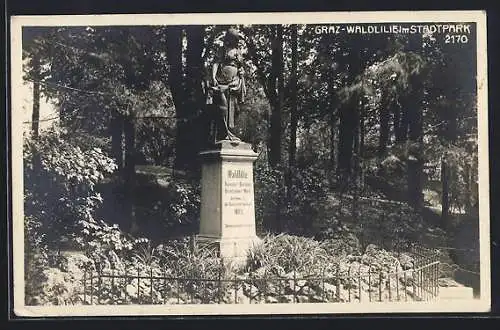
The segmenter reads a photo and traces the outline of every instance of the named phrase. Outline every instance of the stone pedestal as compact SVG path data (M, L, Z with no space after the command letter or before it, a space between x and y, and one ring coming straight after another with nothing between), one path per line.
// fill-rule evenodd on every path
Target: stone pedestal
M213 148L200 153L202 164L200 229L196 240L215 243L222 258L231 262L242 263L246 260L247 251L259 240L256 235L254 197L253 164L257 156L248 143L239 142L223 141L215 144Z

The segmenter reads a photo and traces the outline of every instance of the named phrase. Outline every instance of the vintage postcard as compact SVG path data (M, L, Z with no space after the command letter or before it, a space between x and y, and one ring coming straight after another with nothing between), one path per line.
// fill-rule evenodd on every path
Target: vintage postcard
M59 16L12 16L11 21L11 174L14 313L19 316L85 316L306 314L416 312L485 312L490 310L489 200L486 12L477 11L258 13Z

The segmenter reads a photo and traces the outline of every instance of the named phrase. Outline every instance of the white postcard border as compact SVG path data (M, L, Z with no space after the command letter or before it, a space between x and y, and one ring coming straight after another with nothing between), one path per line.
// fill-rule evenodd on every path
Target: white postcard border
M312 314L335 313L448 312L487 312L491 309L489 203L488 120L486 11L393 11L391 12L353 12L233 13L187 14L143 14L97 15L15 16L11 17L11 132L12 204L12 226L14 302L14 313L19 316L104 316L173 315L225 315L248 314ZM24 237L23 214L23 166L22 147L23 143L21 131L22 121L20 113L22 96L22 26L148 25L233 24L333 24L356 23L424 23L427 22L476 22L477 44L477 81L479 180L480 238L480 269L481 299L465 301L443 301L419 303L356 303L311 304L219 305L150 305L110 306L24 306Z

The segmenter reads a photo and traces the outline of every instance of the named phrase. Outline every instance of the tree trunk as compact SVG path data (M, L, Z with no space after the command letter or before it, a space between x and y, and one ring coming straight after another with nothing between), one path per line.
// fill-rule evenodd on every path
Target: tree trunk
M353 151L353 147L355 136L355 131L357 128L357 114L358 110L355 101L356 97L352 96L349 102L341 106L339 116L340 120L339 127L339 141L338 156L337 173L343 185L346 185L351 175L352 166L351 166Z
M34 54L33 60L32 58L34 76L33 83L33 98L32 121L32 133L34 138L38 138L39 134L40 107L40 85L39 81L40 77L40 61L38 56Z
M357 219L358 202L361 191L364 184L363 164L364 136L364 105L361 97L358 101L358 105L360 110L358 112L359 115L357 119L358 123L355 128L354 133L354 147L353 145L354 153L353 157L354 159L354 185L353 208L352 213L354 218Z
M469 214L471 213L473 206L473 195L472 191L473 181L473 177L471 164L465 164L464 168L465 186L465 212Z
M136 220L135 207L135 153L136 153L135 146L135 125L134 118L130 117L125 117L123 123L123 129L125 144L125 159L123 171L125 180L124 188L125 190L125 213L129 215L130 231L133 235L137 231L138 227Z
M110 127L111 143L111 149L112 155L115 160L119 170L123 169L124 160L123 143L123 119L122 115L117 112L115 112L111 121Z
M398 100L394 100L393 105L391 108L392 109L393 117L393 129L396 142L397 143L399 142L400 138L400 132L401 114L401 110L398 104Z
M186 59L186 90L188 97L186 111L191 119L186 122L190 129L183 134L188 135L183 139L189 141L191 146L190 153L186 157L189 162L189 168L194 169L198 168L196 159L199 151L201 150L202 146L208 139L208 126L203 120L203 110L205 106L202 84L204 73L204 65L202 55L203 55L205 30L204 26L195 25L186 27L187 42Z
M354 128L353 137L353 156L352 154L353 162L353 170L352 177L354 178L353 183L354 183L353 188L353 196L352 209L351 213L354 219L357 219L357 212L359 197L359 189L360 161L360 157L359 153L360 149L360 133L359 135L360 128L357 124Z
M297 25L293 25L291 35L291 47L292 51L291 60L292 61L291 68L291 78L290 84L291 88L290 99L290 132L289 155L289 168L293 170L296 164L296 140L298 121L297 87L297 64L298 60L297 47L298 40L297 33Z
M401 144L405 143L407 141L408 127L408 110L406 107L408 101L404 97L401 101L402 106L396 106L395 109L394 126L396 141L396 143Z
M350 95L348 101L341 105L339 113L339 141L338 154L337 173L342 187L347 188L351 178L352 166L353 147L355 135L359 122L359 96L357 92L353 95ZM362 56L362 51L359 43L354 39L347 39L351 49L350 48L348 71L349 79L345 82L348 86L353 84L358 76L362 73L365 62Z
M126 117L124 121L123 127L125 140L125 157L124 170L126 182L130 182L133 181L135 174L135 152L136 154L135 145L135 124L134 119L130 117Z
M271 88L277 89L277 96L273 103L270 126L270 146L269 163L271 167L275 168L281 164L281 142L282 130L281 115L283 103L283 25L277 25L275 29L275 35L272 42L272 53L271 84Z
M203 106L202 78L203 76L203 62L202 58L204 35L204 26L186 26L186 33L187 42L186 55L186 78L183 77L182 34L182 28L178 26L172 26L167 28L167 58L170 66L169 77L169 84L176 110L177 123L176 132L176 140L174 169L183 171L187 171L194 175L198 168L197 155L200 150L205 134L205 128L201 120L201 115Z
M441 172L442 194L442 207L441 224L442 228L447 228L448 224L449 216L449 177L446 156L443 156L441 164Z
M365 147L365 127L364 123L365 117L365 112L364 103L362 100L361 105L359 117L359 147L358 152L359 158L358 167L359 185L360 189L363 189L365 181L365 174L363 170L364 149Z
M328 105L330 113L329 121L330 127L330 168L331 172L330 173L334 174L336 169L337 145L337 118L338 114L336 113L336 109L338 101L336 97L336 94L333 83L333 79L330 79L327 83L328 96L329 100L328 101ZM333 183L334 175L331 175L330 178L331 179L330 183Z
M332 112L330 116L330 168L332 169L332 173L334 173L336 165L337 147L336 148L337 143L336 139L337 139L336 135L337 129L337 116Z
M187 98L184 87L182 59L182 26L169 26L167 29L167 41L166 50L169 69L168 84L171 90L172 96L176 111L176 126L175 153L174 168L181 171L188 160L187 141L183 141L187 138L188 128L186 123L187 119L185 107Z
M293 25L291 32L291 52L292 50L291 59L291 69L290 86L291 90L290 95L290 139L289 144L287 186L287 191L289 199L291 198L292 188L293 183L292 174L296 166L296 141L297 137L298 115L297 92L297 64L298 60L297 47L298 40L297 33L297 25Z
M384 94L383 94L380 106L379 118L380 122L379 148L378 153L381 158L386 152L389 139L389 119L390 115L389 108L389 96Z
M419 77L413 79L412 83L413 95L410 99L407 110L409 115L409 135L410 143L408 151L408 192L409 202L415 209L420 210L423 206L422 184L423 166L423 116L422 109L423 87Z

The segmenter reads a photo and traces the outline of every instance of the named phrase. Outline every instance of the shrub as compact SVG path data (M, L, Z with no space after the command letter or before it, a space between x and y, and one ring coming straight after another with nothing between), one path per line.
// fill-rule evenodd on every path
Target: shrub
M105 155L101 149L94 147L82 148L78 145L73 143L70 134L61 129L54 129L45 133L35 140L26 139L24 147L25 201L25 214L38 220L41 224L46 233L50 233L54 239L49 239L49 242L59 242L61 237L74 236L78 231L90 226L100 226L94 218L94 211L102 202L101 196L95 190L95 185L107 175L117 169L114 161Z
M85 225L82 231L82 236L77 238L77 241L80 245L85 253L91 258L97 261L116 263L116 261L127 256L134 248L134 241L131 236L124 234L116 224L110 225L100 220L97 225L92 223Z
M396 246L407 242L417 241L424 228L423 220L422 216L414 211L411 207L404 203L394 204L385 204L381 207L367 203L363 203L358 206L359 214L359 225L354 228L364 247L371 243L376 244L388 249L392 249Z
M214 249L206 244L198 244L194 248L188 238L172 240L160 245L154 246L150 240L143 238L133 240L134 248L129 254L115 255L108 254L108 260L104 257L99 260L97 266L101 273L128 274L127 281L115 281L115 286L111 287L109 282L103 285L95 292L101 301L110 302L145 303L143 302L161 303L169 300L186 302L193 301L204 303L213 303L223 298L230 288L230 283L217 283L217 279L223 279L230 274L230 269L222 264ZM180 281L155 281L151 284L148 278L150 275L184 279ZM140 275L146 277L138 281L135 275ZM194 279L207 279L213 281L198 281Z
M297 169L289 173L289 178L285 180L285 173L279 169L273 169L265 164L256 163L255 194L256 216L258 229L276 229L279 231L287 231L295 233L307 233L311 231L313 226L313 221L323 221L319 218L323 214L321 206L327 194L329 184L324 175L321 171L312 168L304 169ZM280 221L280 228L276 228L276 219L279 215Z
M27 216L24 221L24 246L25 252L24 256L25 270L25 303L28 305L33 305L39 302L38 296L41 294L43 289L41 284L45 279L44 271L48 266L48 250L44 234L41 230L42 224L34 218Z
M322 243L311 238L284 234L277 235L268 235L263 238L261 242L250 251L247 260L246 267L248 271L254 272L260 269L264 269L269 274L283 275L292 272L301 272L311 274L320 274L330 267L334 267L338 258L330 254Z
M200 187L198 182L194 183L186 182L182 180L170 181L170 177L166 177L161 185L156 182L139 183L136 189L134 198L134 202L136 207L136 217L141 219L139 227L142 234L158 242L162 241L167 237L177 237L181 235L188 234L198 229L200 209ZM115 198L114 194L111 198Z
M260 161L257 160L255 168L255 177L254 181L255 195L255 206L256 226L259 231L263 231L264 227L271 230L274 224L273 222L276 217L276 211L279 205L282 204L284 196L284 192L282 191L284 187L282 172L273 169Z
M166 165L171 161L173 153L174 147L175 126L170 118L156 118L153 120L142 120L137 122L136 127L137 134L136 138L137 152L146 164Z
M85 264L91 260L84 257L80 258L60 256L50 252L47 246L46 237L41 230L41 222L26 216L25 224L25 305L61 305L76 304L81 302L81 295L82 285L80 281L83 274L82 270Z
M200 204L200 194L199 187L200 186L181 182L171 182L167 189L166 204L168 202L166 216L167 216L165 224L168 227L179 225L197 226L199 220Z
M35 139L26 138L23 149L25 184L25 241L26 252L25 256L26 270L26 302L32 304L61 304L72 303L75 298L73 286L79 284L75 283L75 272L65 272L60 265L61 258L53 258L49 252L61 249L61 241L67 239L80 244L83 248L98 255L104 250L120 250L123 244L118 228L110 226L95 218L95 211L102 203L101 197L95 189L96 185L108 174L117 169L113 160L105 155L101 149L84 143L76 136L60 128L54 128Z

